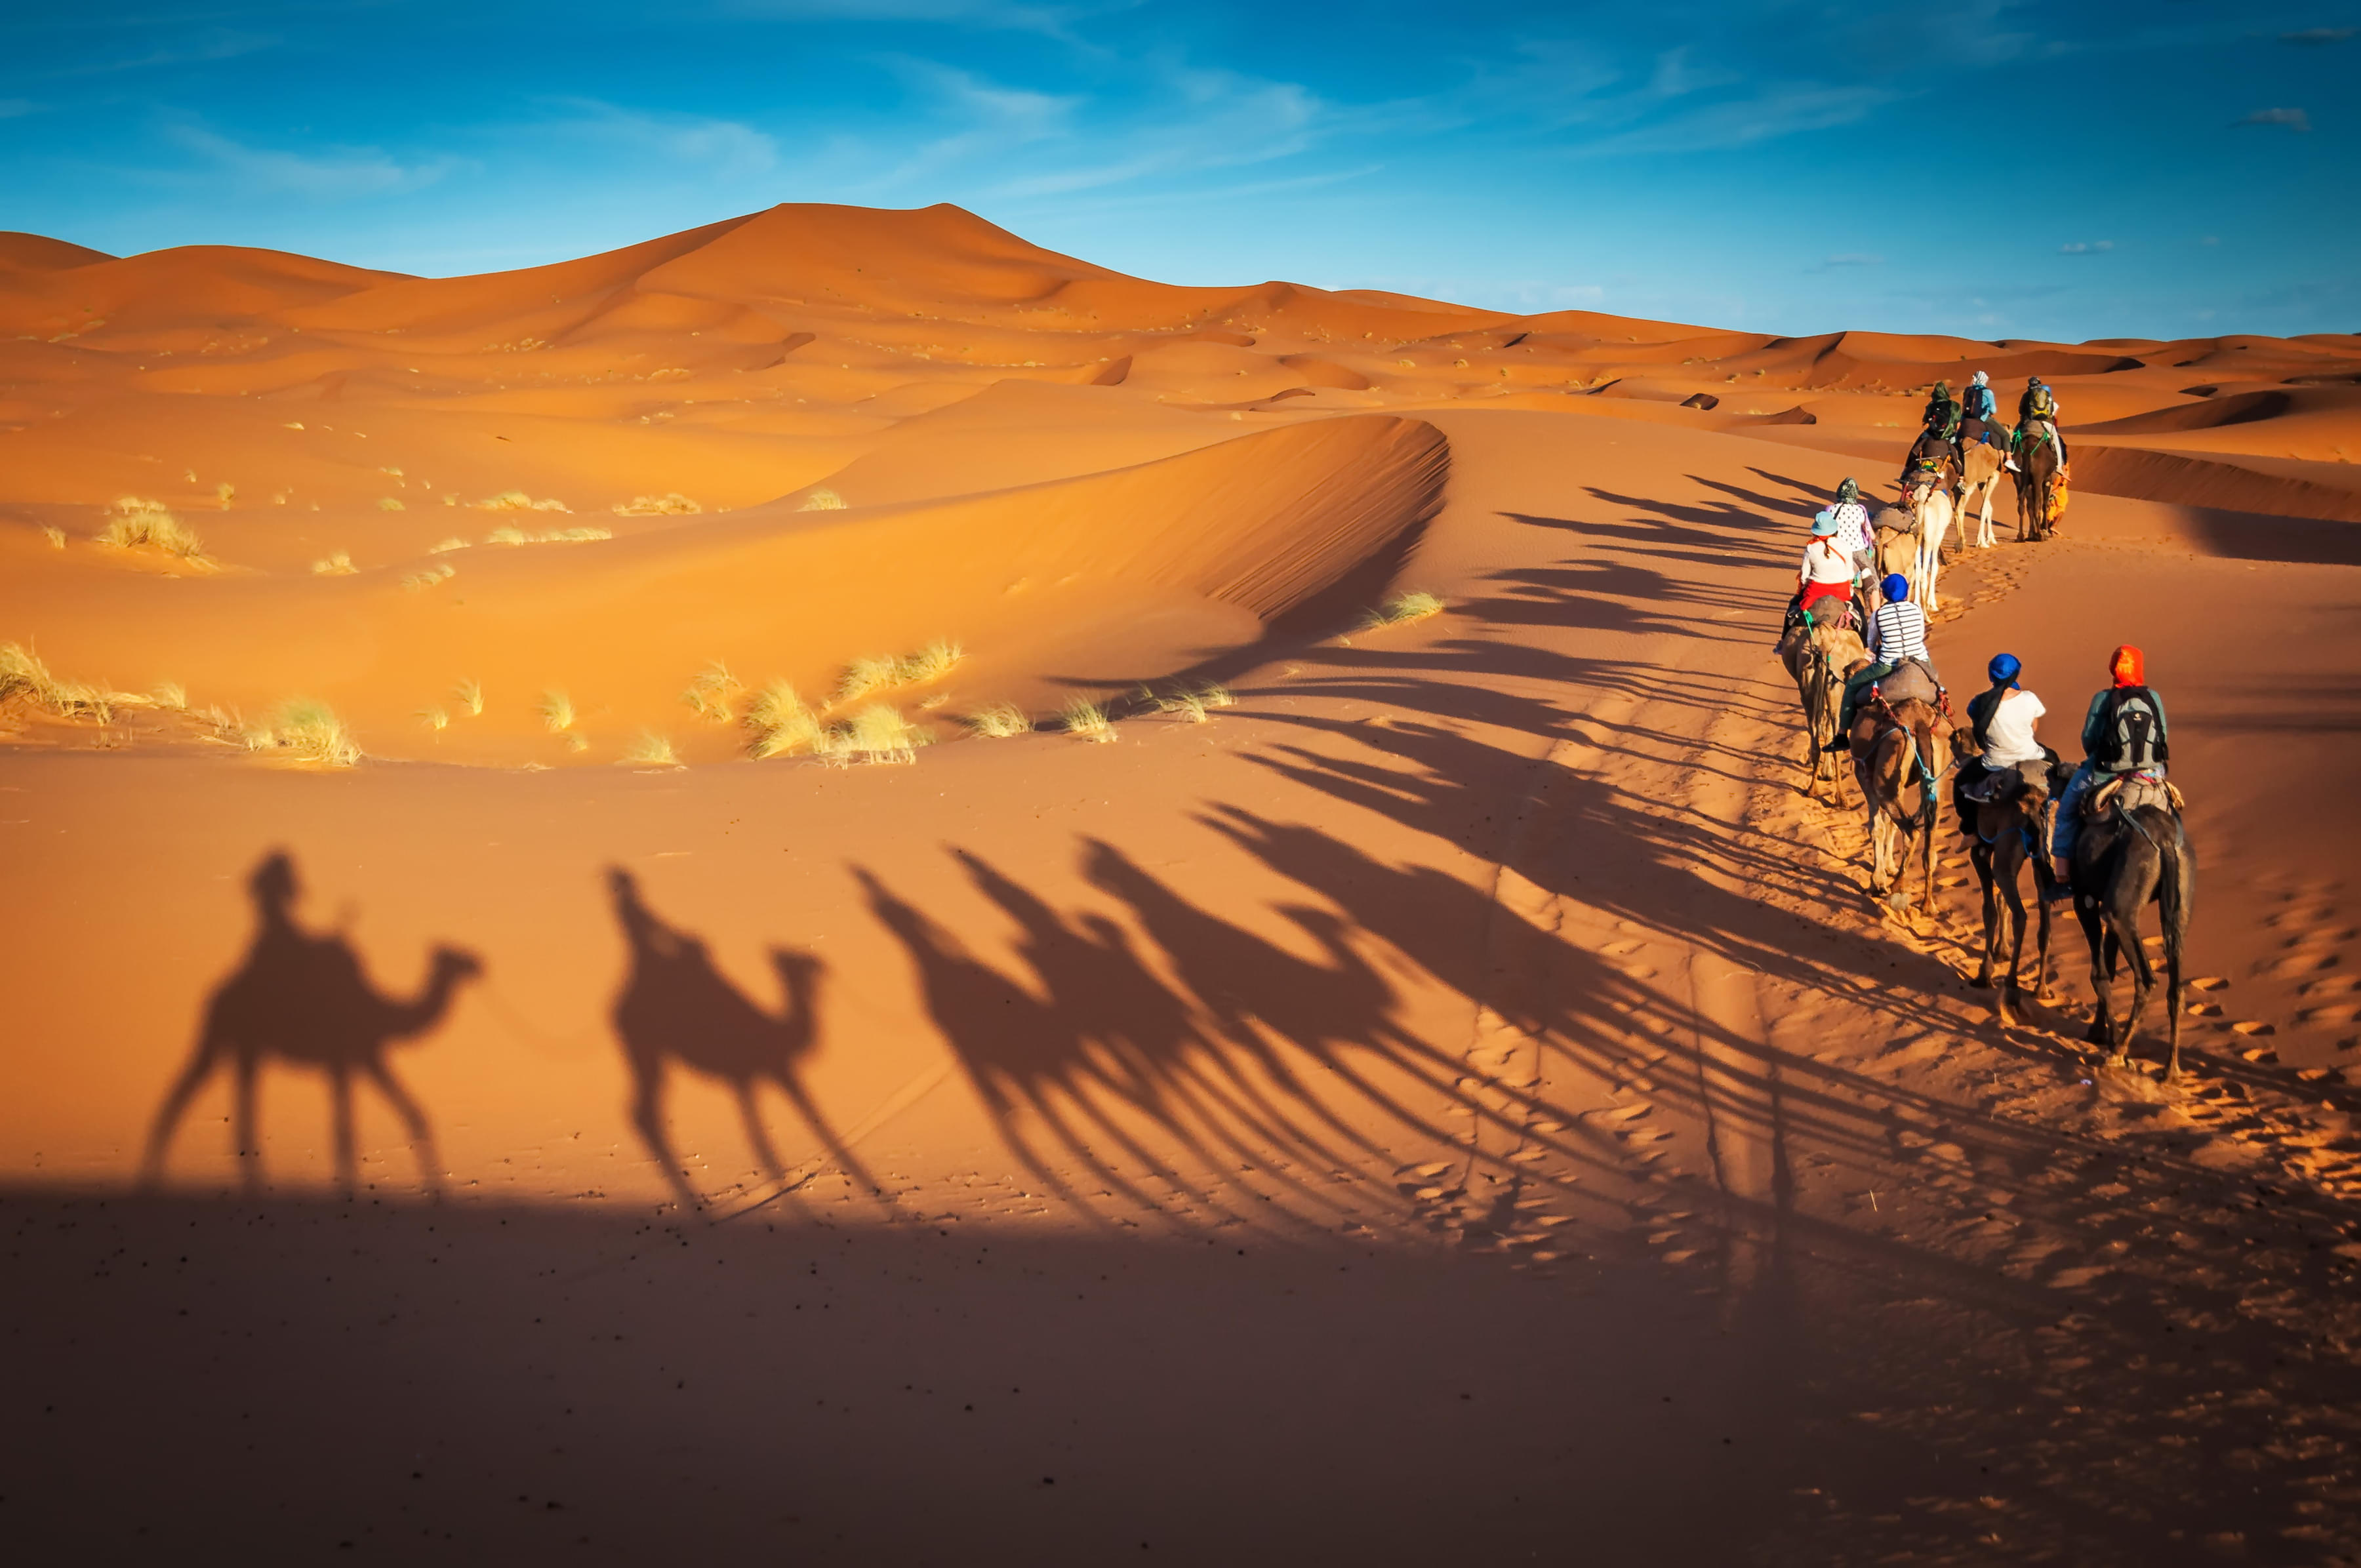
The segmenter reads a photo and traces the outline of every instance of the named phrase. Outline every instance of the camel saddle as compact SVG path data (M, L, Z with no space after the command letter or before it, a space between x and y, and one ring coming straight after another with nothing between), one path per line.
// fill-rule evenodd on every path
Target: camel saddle
M1890 705L1909 700L1920 701L1931 707L1939 705L1941 687L1919 662L1914 659L1903 663L1876 683L1876 692Z
M2084 805L2085 818L2099 819L2112 811L2128 812L2143 806L2154 806L2180 817L2186 801L2178 788L2160 776L2146 773L2118 775L2092 793Z

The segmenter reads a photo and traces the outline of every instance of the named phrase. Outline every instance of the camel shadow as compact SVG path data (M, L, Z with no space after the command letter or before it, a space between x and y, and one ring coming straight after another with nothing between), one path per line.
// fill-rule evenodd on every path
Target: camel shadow
M800 1067L819 1046L819 992L827 967L816 955L777 948L768 953L783 993L776 1014L759 1006L719 971L702 939L667 923L648 907L631 873L609 867L607 877L618 920L630 948L630 970L612 1010L612 1020L633 1080L631 1119L686 1210L702 1209L669 1138L664 1102L668 1068L677 1066L726 1084L734 1094L751 1148L783 1195L794 1191L820 1173L818 1166L792 1181L761 1117L755 1091L766 1080L785 1095L838 1167L861 1188L874 1191L877 1186L822 1118L801 1080Z
M167 1092L147 1138L141 1169L145 1183L160 1179L170 1143L193 1099L216 1072L227 1068L234 1077L233 1135L245 1190L258 1192L263 1175L255 1124L260 1069L269 1059L323 1070L329 1078L337 1178L348 1193L357 1182L351 1081L357 1074L375 1086L404 1124L428 1190L439 1187L440 1170L428 1118L384 1059L390 1045L432 1033L444 1020L460 983L482 974L483 966L474 953L445 945L434 948L426 980L417 994L407 999L383 994L371 984L354 948L341 933L313 934L297 923L292 910L302 891L291 856L274 850L258 863L247 881L258 927L242 964L211 994L192 1057Z

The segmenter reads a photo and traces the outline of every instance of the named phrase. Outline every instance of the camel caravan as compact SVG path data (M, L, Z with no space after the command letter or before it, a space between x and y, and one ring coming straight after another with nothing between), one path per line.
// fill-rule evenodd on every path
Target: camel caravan
M2070 902L2091 948L2096 1010L2086 1037L2122 1068L2157 982L2138 924L2151 903L2160 909L2167 1014L2166 1079L2178 1079L2183 952L2195 877L2179 791L2165 777L2170 751L2163 699L2147 684L2142 652L2126 644L2110 655L2107 685L2089 700L2081 734L2082 762L2071 766L2034 733L2046 709L2011 653L1989 662L1989 686L1957 713L1927 646L1948 535L1960 520L1962 548L1993 548L1992 500L2004 473L2014 477L2020 543L2050 539L2066 511L2069 469L2054 390L2030 378L2014 430L2000 423L1984 373L1977 372L1963 406L1938 381L1899 479L1899 501L1872 515L1852 478L1814 520L1777 651L1798 692L1806 741L1807 794L1843 808L1856 788L1868 816L1870 895L1906 909L1915 872L1920 902L1931 909L1942 803L1947 792L1982 891L1983 940L1976 987L1997 990L1996 1010L2004 1026L2021 1018L2028 905L2020 888L2031 871L2036 1001L2048 998L2053 907ZM2110 994L2121 967L2131 970L2131 1002L2118 1014Z

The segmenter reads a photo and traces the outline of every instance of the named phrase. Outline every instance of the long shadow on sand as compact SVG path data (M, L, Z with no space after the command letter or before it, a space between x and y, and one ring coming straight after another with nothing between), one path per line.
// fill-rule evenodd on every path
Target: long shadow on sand
M779 1193L790 1194L818 1172L818 1165L793 1179L768 1135L757 1101L757 1090L766 1081L784 1094L837 1166L862 1190L876 1191L876 1184L818 1111L801 1080L801 1066L818 1050L821 1036L819 995L826 968L815 955L779 948L768 954L783 993L777 1012L759 1006L718 970L704 941L659 917L647 905L634 876L620 868L609 868L606 877L618 921L629 948L629 970L611 1014L634 1084L631 1118L686 1210L702 1206L671 1143L664 1103L667 1069L680 1067L727 1085L736 1099L750 1146Z
M402 1122L420 1165L422 1183L431 1190L439 1185L441 1170L427 1114L394 1075L385 1057L390 1046L430 1034L444 1021L459 984L483 972L479 959L462 948L437 947L421 991L406 999L377 991L342 933L315 934L302 927L293 912L302 891L292 856L274 850L258 861L247 883L258 922L255 936L239 967L216 988L207 1002L193 1054L165 1094L147 1138L142 1163L142 1181L159 1180L171 1139L195 1096L217 1072L226 1069L234 1078L232 1133L245 1190L258 1192L264 1179L256 1116L261 1068L269 1061L320 1070L329 1080L335 1168L339 1182L350 1192L358 1180L351 1086L356 1076L373 1085Z

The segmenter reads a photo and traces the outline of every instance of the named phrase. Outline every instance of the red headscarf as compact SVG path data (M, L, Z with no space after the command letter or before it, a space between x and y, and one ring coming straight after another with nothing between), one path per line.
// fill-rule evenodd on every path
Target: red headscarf
M2114 685L2119 688L2144 685L2144 655L2139 648L2127 644L2118 646L2111 656L2109 667Z

